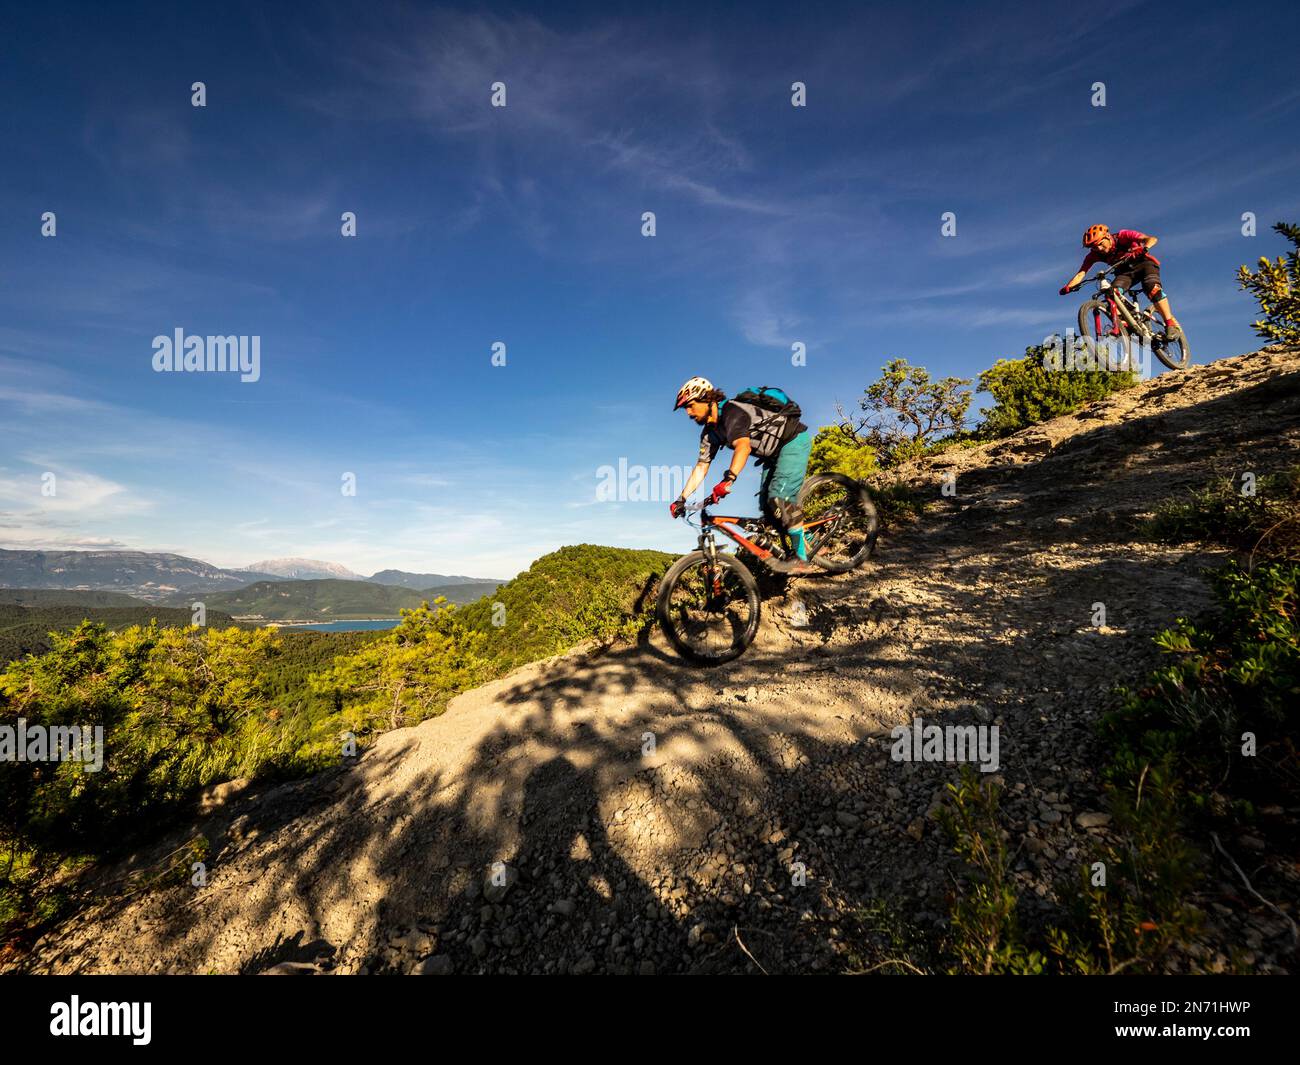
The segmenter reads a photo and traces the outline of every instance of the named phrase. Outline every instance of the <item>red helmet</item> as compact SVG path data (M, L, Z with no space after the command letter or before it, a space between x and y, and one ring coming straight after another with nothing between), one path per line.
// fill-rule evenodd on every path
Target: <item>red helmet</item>
M1084 247L1092 247L1100 243L1102 239L1107 238L1110 234L1109 227L1101 223L1087 228L1083 236L1082 243Z

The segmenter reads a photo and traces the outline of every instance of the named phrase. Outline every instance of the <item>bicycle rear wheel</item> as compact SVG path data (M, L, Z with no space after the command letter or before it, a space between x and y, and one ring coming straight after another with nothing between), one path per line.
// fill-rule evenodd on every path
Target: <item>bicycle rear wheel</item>
M755 639L760 619L761 603L755 578L743 564L730 555L716 554L711 558L700 550L682 557L664 575L655 612L663 632L681 655L696 664L714 665L732 660L740 656Z
M830 473L812 476L806 480L799 494L799 502L804 514L805 537L810 561L830 572L838 573L850 571L862 564L874 550L878 534L878 515L864 485L842 474Z
M1132 336L1127 323L1123 318L1114 316L1110 300L1089 300L1081 306L1078 313L1079 336L1089 338L1096 359L1095 368L1100 369L1131 368L1131 348ZM1114 344L1114 358L1107 345Z

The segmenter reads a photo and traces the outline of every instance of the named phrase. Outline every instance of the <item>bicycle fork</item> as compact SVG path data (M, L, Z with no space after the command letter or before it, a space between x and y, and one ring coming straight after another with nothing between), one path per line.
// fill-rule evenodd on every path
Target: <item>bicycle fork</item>
M699 549L704 555L707 563L706 568L710 596L719 598L722 594L722 574L721 569L716 562L716 545L711 536L700 535L699 544Z

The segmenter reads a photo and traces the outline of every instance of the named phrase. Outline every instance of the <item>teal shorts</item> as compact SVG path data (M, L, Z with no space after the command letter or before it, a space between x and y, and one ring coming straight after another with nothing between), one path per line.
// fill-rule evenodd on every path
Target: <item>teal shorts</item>
M766 460L761 493L764 504L777 500L789 503L795 502L806 476L812 445L812 437L809 430L804 430L780 448L774 460Z

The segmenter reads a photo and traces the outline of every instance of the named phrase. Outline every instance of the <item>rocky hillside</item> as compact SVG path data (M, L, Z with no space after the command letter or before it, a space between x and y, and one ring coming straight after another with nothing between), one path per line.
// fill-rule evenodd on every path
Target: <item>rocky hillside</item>
M1158 503L1228 472L1272 472L1300 455L1300 350L1271 349L1168 375L995 444L942 454L905 471L936 504L918 521L890 531L867 569L841 578L797 581L767 603L759 641L743 659L713 672L688 668L654 637L641 646L549 659L456 698L444 716L385 736L353 766L255 793L225 786L202 818L99 878L119 893L49 933L22 967L41 972L766 972L871 970L944 926L955 858L933 819L955 765L891 761L889 729L912 721L999 724L1005 817L1028 921L1047 920L1061 901L1055 893L1109 830L1101 813L1093 723L1114 701L1113 686L1141 678L1158 659L1149 637L1210 603L1203 571L1224 561L1221 553L1142 542L1137 521ZM1287 925L1271 910L1244 902L1235 875L1226 869L1201 939L1172 968L1217 971L1236 948L1256 972L1285 972L1292 964ZM127 893L130 878L198 831L210 841L206 884ZM940 495L943 474L956 474L956 496ZM792 864L803 863L807 883L792 887ZM1250 858L1257 881L1272 857ZM1093 626L1096 603L1105 604L1106 624Z

